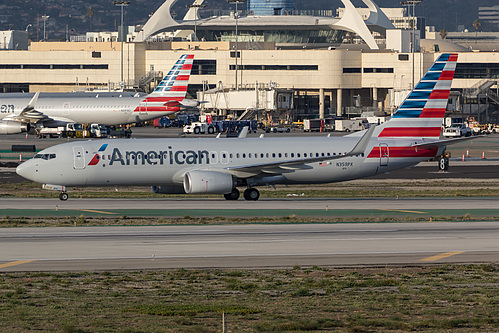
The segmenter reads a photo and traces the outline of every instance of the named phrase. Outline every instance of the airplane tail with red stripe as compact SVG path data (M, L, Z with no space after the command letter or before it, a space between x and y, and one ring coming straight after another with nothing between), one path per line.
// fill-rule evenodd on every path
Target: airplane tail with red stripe
M181 110L181 102L185 99L189 80L194 60L194 55L182 55L154 91L145 98L135 112L176 112Z
M442 123L444 118L456 65L458 54L442 54L435 62L398 109L390 120L379 126L378 138L399 138L438 139L440 136Z

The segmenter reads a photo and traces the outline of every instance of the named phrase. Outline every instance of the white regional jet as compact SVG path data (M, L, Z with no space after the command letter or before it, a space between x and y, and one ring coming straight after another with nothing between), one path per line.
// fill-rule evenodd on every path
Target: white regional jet
M9 94L4 96L0 94L0 134L14 134L28 131L31 126L42 126L46 127L59 126L70 122L83 123L98 123L106 125L116 125L140 122L172 114L186 108L195 107L199 105L198 101L185 99L189 79L193 63L194 55L182 55L173 67L154 91L146 97L129 95L124 93L122 97L98 97L94 98L84 97L79 93L74 96L70 93L56 95L59 97L47 98L39 98L39 92L35 93L31 100L27 100L26 94Z
M440 140L441 125L446 108L458 54L442 54L425 75L389 121L365 131L342 137L320 137L246 138L244 134L237 139L224 138L130 139L112 139L61 144L44 150L28 161L18 166L17 173L30 180L45 184L45 188L61 190L60 200L65 200L69 197L65 191L67 186L88 186L151 185L155 193L223 194L227 200L238 200L239 194L237 187L245 187L244 196L245 200L258 200L259 192L254 186L282 184L308 184L337 182L371 176L402 168L409 167L442 154L447 145L458 140Z

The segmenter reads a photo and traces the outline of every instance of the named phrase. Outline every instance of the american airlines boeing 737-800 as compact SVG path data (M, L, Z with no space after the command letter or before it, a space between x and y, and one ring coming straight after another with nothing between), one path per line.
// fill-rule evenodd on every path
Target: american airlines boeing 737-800
M59 126L70 122L83 123L98 123L106 125L116 125L140 122L160 117L174 113L186 108L195 107L199 105L198 101L185 99L194 56L190 55L182 55L155 90L154 92L147 96L133 95L124 93L121 97L106 97L98 96L94 98L83 97L79 94L73 95L69 93L51 98L39 98L38 92L29 100L25 94L20 93L15 95L11 94L4 96L0 95L0 134L14 134L29 131L30 126L42 126L46 127Z
M223 194L227 200L237 200L240 193L237 187L245 187L244 196L245 200L256 200L260 197L256 186L283 184L307 184L336 182L361 178L415 165L421 161L440 156L448 145L459 140L440 140L441 125L445 113L458 54L442 54L425 75L389 121L367 130L342 137L320 137L246 138L244 134L237 139L222 138L164 139L113 139L61 144L44 150L28 161L18 166L16 173L33 181L46 184L45 188L61 190L60 200L67 200L66 186L89 186L150 185L156 193Z

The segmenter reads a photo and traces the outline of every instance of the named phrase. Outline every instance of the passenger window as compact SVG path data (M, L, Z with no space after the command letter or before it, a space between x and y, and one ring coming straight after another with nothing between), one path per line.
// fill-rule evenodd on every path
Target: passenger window
M280 153L278 155L280 159L282 156L282 154Z
M246 154L244 152L242 155L243 158L246 158Z
M276 154L274 153L272 153L272 157L275 158L276 156Z

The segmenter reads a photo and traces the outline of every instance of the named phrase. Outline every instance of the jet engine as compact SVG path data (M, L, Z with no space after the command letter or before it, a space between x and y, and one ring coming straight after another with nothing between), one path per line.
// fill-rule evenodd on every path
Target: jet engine
M165 186L151 186L151 190L153 193L160 194L186 194L182 185L167 185Z
M219 172L213 171L190 171L185 174L183 183L185 192L189 194L223 194L230 193L233 189L235 184L233 179L231 175Z
M0 134L16 134L25 132L29 131L29 124L10 120L12 121L0 121Z

